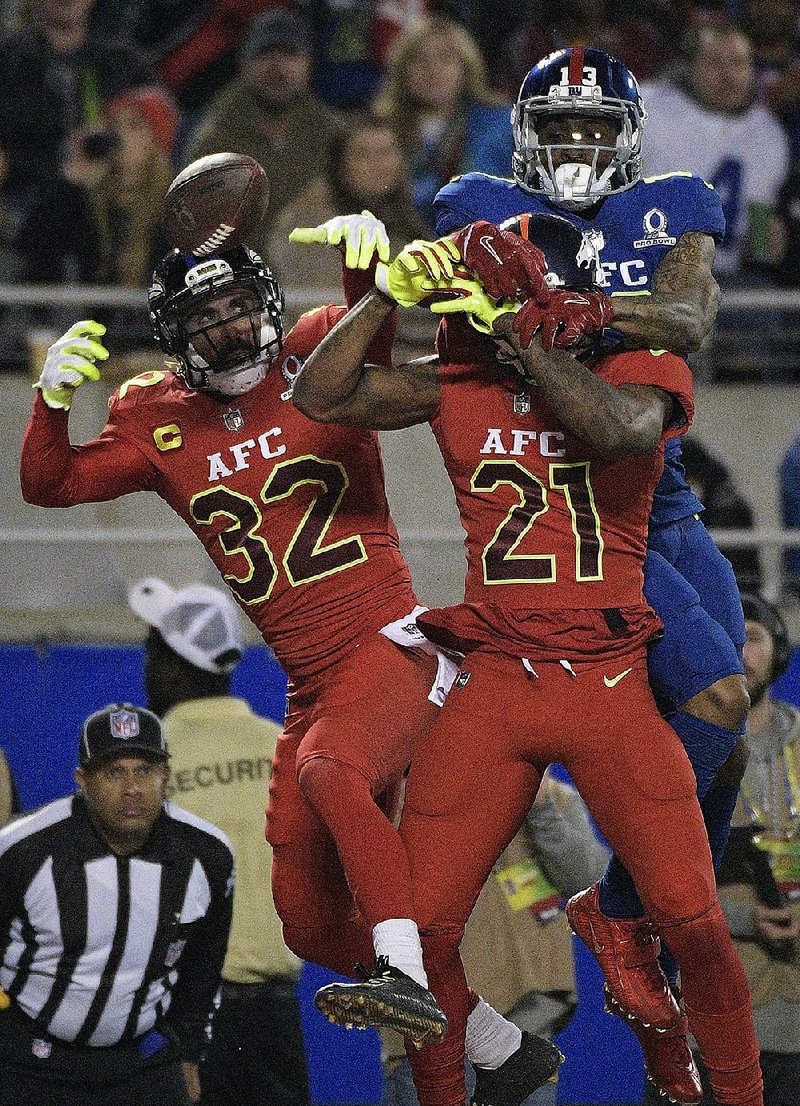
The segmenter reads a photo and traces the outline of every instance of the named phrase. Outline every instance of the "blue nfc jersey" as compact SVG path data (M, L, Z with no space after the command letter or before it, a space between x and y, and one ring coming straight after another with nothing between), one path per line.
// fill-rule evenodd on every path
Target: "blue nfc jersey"
M709 184L694 174L682 172L641 179L628 190L608 196L590 221L577 212L569 211L523 189L512 180L479 173L466 174L449 182L437 195L434 206L437 234L447 234L475 220L485 219L496 224L525 212L556 214L566 218L583 231L595 231L604 277L604 289L609 295L642 294L649 291L657 265L685 231L706 232L719 242L724 234L725 221L719 196ZM680 439L670 439L666 444L664 473L656 489L650 523L654 528L703 511L703 506L688 484L680 458Z

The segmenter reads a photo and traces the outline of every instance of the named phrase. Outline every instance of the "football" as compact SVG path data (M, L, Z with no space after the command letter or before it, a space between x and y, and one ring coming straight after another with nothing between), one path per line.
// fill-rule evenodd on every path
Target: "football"
M269 196L268 178L261 164L247 155L222 152L205 156L191 163L176 176L166 193L162 221L165 234L171 246L201 258L241 243L260 231Z

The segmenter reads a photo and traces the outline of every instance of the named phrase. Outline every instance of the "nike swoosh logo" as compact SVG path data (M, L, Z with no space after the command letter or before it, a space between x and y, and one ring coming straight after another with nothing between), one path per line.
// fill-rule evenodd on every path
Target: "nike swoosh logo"
M502 260L496 251L492 243L491 237L487 235L479 238L479 243L495 260L498 264L502 264Z
M606 687L612 688L617 684L628 674L633 670L630 667L611 679L604 675L603 679Z

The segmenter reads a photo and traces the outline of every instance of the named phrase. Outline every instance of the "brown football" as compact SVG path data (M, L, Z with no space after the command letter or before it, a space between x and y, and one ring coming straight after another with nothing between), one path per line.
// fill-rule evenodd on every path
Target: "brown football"
M261 164L249 156L229 152L223 152L205 156L191 163L175 177L165 196L162 224L170 245L201 258L244 242L260 231L269 196L269 180Z

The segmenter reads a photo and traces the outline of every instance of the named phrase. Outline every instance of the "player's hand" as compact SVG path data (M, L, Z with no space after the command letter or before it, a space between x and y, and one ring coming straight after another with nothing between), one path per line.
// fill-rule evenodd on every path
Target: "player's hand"
M86 380L99 381L100 372L95 362L108 360L109 352L99 339L106 333L106 326L91 319L75 323L65 334L49 347L40 377L33 387L40 390L47 407L69 411L75 390Z
M547 350L573 347L585 336L595 334L613 321L614 313L611 298L601 292L581 292L557 289L550 292L550 298L546 304L542 305L531 299L524 304L514 320L514 329L520 337L522 347L527 349L534 335L538 334L542 347Z
M435 301L428 305L433 313L445 315L460 313L465 314L470 325L481 333L490 334L494 332L494 321L502 315L519 311L521 306L518 301L498 300L488 295L483 286L477 279L460 276L457 271L453 278L448 282L446 290L452 293L452 297Z
M380 262L388 262L390 255L390 241L384 224L367 209L356 215L336 216L313 228L299 227L292 230L289 235L289 241L296 243L318 243L343 249L346 268L366 270L376 255Z
M448 283L453 278L456 264L460 261L459 251L450 239L443 239L435 241L415 240L405 247L389 266L380 261L376 268L375 285L381 293L404 307L414 306L431 294L447 289Z
M459 230L452 237L465 262L477 275L490 295L495 298L529 298L541 304L548 302L549 290L545 277L547 264L544 254L539 248L516 233L504 230L485 220L479 220Z

